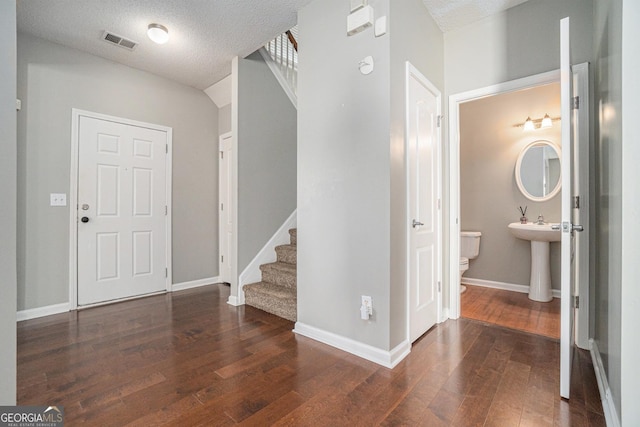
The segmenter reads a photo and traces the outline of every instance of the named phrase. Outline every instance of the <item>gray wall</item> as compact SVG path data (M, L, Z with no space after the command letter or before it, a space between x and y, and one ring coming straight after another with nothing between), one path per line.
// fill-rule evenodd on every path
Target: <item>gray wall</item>
M571 19L572 57L573 64L590 61L592 52L592 0L530 0L520 5L457 30L445 33L445 59L446 89L448 94L454 94L559 68L560 48L559 42L560 32L559 21L568 15Z
M622 248L623 236L622 222L623 184L622 175L623 161L622 114L622 0L595 1L595 15L593 36L595 61L594 66L594 105L601 108L595 112L603 119L597 122L595 144L595 160L596 168L595 185L596 219L595 223L596 279L594 304L595 326L594 337L600 351L613 398L619 414L621 407L622 368L621 361L621 334L622 280L621 276L623 256ZM637 248L632 255L626 252L625 256L634 256L637 270ZM628 141L627 144L636 144L638 141ZM638 193L627 196L638 198ZM631 167L637 171L637 163ZM634 181L639 180L636 172ZM636 281L630 286L638 286ZM627 326L637 328L637 324Z
M560 194L545 202L534 202L522 195L515 181L515 165L520 152L531 142L542 139L551 141L559 147L561 143L560 122L555 122L552 128L524 132L522 127L512 126L523 122L527 117L542 118L546 112L552 117L560 116L560 84L552 84L531 89L494 96L462 104L460 108L460 193L461 230L482 231L479 257L470 262L470 267L464 277L529 286L531 261L529 242L515 238L507 229L508 223L520 221L519 206L528 206L527 215L530 221L535 221L540 213L544 216L546 222L560 222L561 215ZM551 243L552 287L560 290L560 243Z
M405 151L405 107L406 61L410 61L424 76L442 92L444 92L444 50L443 35L429 14L421 0L405 0L401 1L390 1L389 30L391 57L391 86L390 149L391 187L390 191L391 203L391 232L390 311L390 348L394 347L406 337L406 288L407 284L406 269L406 233L407 221Z
M346 35L345 23L350 4L342 0L316 0L299 11L298 22L301 46L299 60L298 103L298 322L386 350L390 347L390 145L390 48L389 35L375 38L371 29L350 37ZM374 316L368 321L359 320L360 295L372 295ZM358 70L358 63L369 54L375 58L375 68L371 74L364 76ZM371 0L370 4L379 16L389 14L389 0Z
M238 275L242 272L260 250L296 208L296 136L297 128L295 108L258 52L244 59L240 59L238 65L238 238Z
M640 301L640 271L637 266L637 258L638 248L637 237L640 233L640 174L637 167L640 162L640 146L637 142L637 119L640 115L640 86L637 76L637 71L640 67L640 29L637 24L640 20L640 3L635 0L623 0L622 33L622 81L623 93L630 93L634 96L625 96L622 101L622 137L624 142L622 157L623 183L622 220L623 224L622 251L623 256L622 269L621 312L621 372L623 372L621 383L621 425L632 425L640 419L640 391L637 386L640 381L640 366L637 362L637 355L640 350L640 312L638 308Z
M48 206L49 192L69 193L70 171L71 109L75 108L173 127L173 282L177 283L216 276L218 272L217 165L218 130L217 125L218 108L203 92L165 79L31 36L18 34L18 95L24 102L18 120L18 310L68 302L68 284L69 208L53 208Z
M16 132L16 6L16 0L0 1L0 77L0 148L0 194L2 198L0 209L0 259L0 334L2 341L0 348L0 376L2 384L0 388L0 405L15 405L16 401L16 238L16 183L17 165Z

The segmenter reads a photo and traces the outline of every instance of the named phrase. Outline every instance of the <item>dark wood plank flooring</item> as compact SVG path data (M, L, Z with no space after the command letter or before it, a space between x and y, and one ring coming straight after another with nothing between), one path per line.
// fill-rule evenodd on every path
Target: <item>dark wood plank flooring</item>
M293 323L249 307L231 307L226 302L230 290L221 284L202 288L21 322L18 326L18 402L22 405L63 405L65 410L65 425L138 426L170 425L189 426L247 425L334 426L350 425L501 426L605 426L590 357L586 352L576 350L571 401L559 399L558 346L557 341L465 319L439 324L413 344L412 353L392 371L357 357L292 333Z
M533 301L528 298L527 294L509 291L469 285L464 285L468 288L461 296L461 317L469 319L473 319L523 331L558 339L560 338L560 299L555 298L551 301L546 303Z

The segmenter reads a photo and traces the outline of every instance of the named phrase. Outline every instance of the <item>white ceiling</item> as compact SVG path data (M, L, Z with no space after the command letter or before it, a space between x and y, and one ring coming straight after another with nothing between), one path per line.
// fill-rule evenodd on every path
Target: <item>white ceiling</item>
M528 0L423 0L423 2L438 25L443 32L447 32L456 29L523 3Z
M251 53L275 36L294 26L297 20L297 11L313 0L18 0L18 31L31 34L60 44L75 48L136 68L144 70L199 89L205 89L231 73L231 59L235 56L243 57ZM423 0L429 11L443 31L448 31L521 3L527 0ZM146 30L149 23L159 23L169 28L170 40L164 45L156 45L147 38ZM133 52L102 41L101 36L105 30L140 43Z

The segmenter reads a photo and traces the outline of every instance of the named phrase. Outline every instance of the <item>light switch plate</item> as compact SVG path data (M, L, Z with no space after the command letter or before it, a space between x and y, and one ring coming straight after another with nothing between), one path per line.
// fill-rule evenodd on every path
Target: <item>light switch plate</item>
M66 194L67 193L51 193L50 196L50 206L65 206L67 205Z
M374 28L374 33L375 37L379 37L385 34L386 34L387 28L387 18L386 16L382 16L375 21Z

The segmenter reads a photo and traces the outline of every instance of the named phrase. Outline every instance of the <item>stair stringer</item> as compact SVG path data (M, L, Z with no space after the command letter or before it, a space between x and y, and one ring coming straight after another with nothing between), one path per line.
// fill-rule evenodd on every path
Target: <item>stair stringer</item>
M297 228L297 208L287 219L241 273L238 282L238 297L237 304L241 305L245 304L245 297L243 288L245 284L260 282L262 279L262 273L260 269L260 265L271 263L277 261L275 247L281 245L289 244L289 229Z
M282 88L287 96L290 100L295 108L297 109L297 96L290 86L290 84L283 74L280 66L273 59L267 50L263 47L258 50L258 51Z

